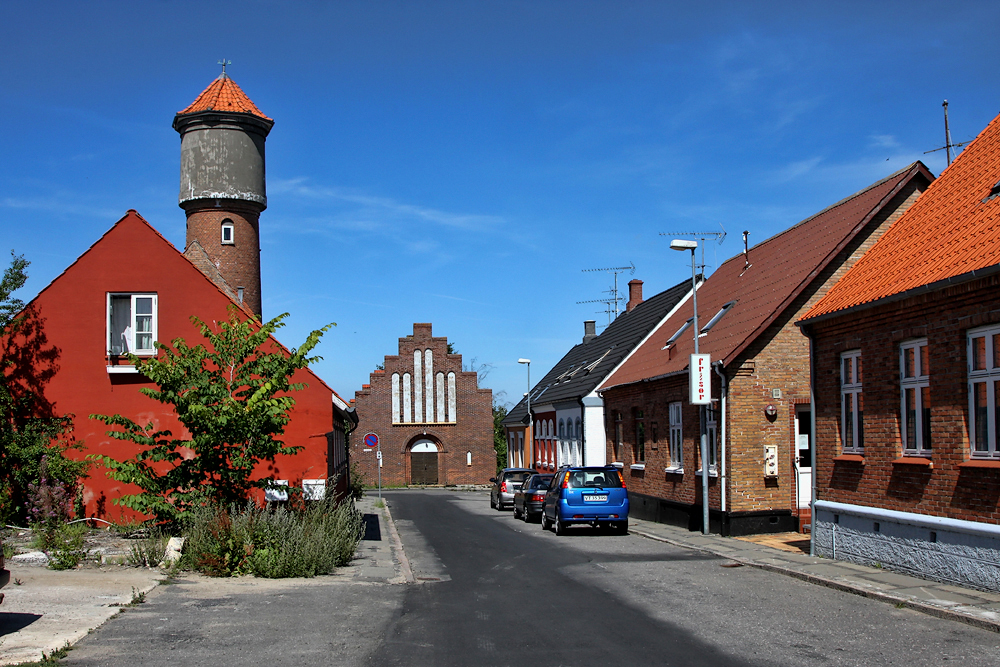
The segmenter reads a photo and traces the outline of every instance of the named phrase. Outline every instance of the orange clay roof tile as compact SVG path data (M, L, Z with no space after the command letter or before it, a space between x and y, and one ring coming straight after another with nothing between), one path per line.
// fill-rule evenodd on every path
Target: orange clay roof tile
M803 321L869 303L1000 263L1000 196L991 196L991 190L1000 180L1000 116L997 116L915 202L804 317Z
M186 108L178 113L183 114L197 113L207 111L246 113L271 121L272 119L263 114L260 110L228 75L224 73L217 78Z

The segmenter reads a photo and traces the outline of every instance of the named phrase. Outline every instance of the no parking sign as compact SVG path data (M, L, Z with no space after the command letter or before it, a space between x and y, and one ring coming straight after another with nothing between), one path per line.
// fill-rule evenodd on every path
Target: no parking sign
M379 443L379 439L376 433L369 433L364 436L364 441L365 447L369 449L373 449L377 447Z

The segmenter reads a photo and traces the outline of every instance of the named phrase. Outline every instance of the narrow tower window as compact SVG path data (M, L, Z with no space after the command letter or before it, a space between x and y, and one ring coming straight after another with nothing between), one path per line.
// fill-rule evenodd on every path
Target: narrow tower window
M227 218L222 221L221 228L221 243L231 245L235 243L234 238L234 226L233 221Z

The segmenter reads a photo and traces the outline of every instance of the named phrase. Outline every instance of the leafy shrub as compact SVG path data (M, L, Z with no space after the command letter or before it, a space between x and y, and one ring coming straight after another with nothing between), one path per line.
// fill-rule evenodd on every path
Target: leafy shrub
M349 485L349 496L353 501L360 500L364 495L366 486L363 473L359 469L357 463L353 463L350 468Z
M83 524L68 525L64 524L44 538L47 542L48 547L45 551L50 558L49 568L56 570L64 570L76 567L86 556L87 552L84 546L84 537L89 529Z
M194 514L191 524L184 558L187 565L211 576L230 576L249 574L267 578L310 577L331 572L334 568L349 563L362 535L362 517L350 502L336 503L333 498L321 501L310 501L302 510L283 507L258 507L251 503L243 507L209 508Z

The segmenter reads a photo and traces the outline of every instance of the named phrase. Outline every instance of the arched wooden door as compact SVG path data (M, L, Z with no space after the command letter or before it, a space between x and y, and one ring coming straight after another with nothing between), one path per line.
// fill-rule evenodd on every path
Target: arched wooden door
M414 485L425 485L438 484L438 447L433 441L424 439L414 443L410 450L411 466L411 478L410 483Z

